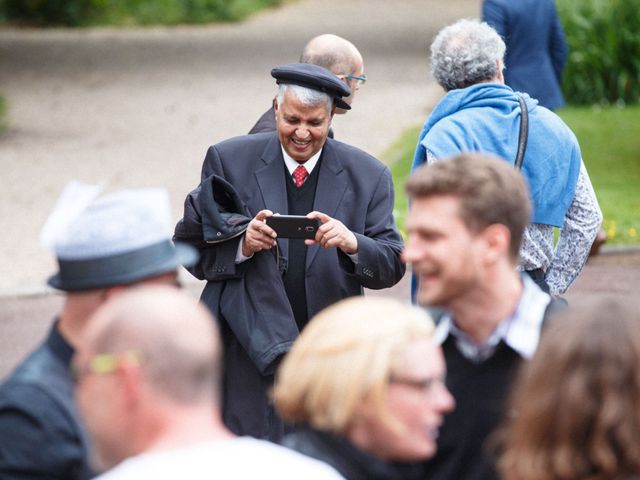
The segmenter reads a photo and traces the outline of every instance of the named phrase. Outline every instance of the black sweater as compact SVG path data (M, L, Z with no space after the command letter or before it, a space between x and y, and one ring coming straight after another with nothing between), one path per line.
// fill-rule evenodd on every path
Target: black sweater
M343 437L309 428L304 428L286 436L283 445L310 457L320 460L332 466L343 476L348 480L416 480L422 477L422 468L421 464L391 463L383 461L359 449Z
M501 341L492 356L483 362L476 364L465 358L456 347L454 336L449 336L442 346L447 366L447 379L446 383L456 402L455 410L445 417L444 423L440 430L437 455L426 464L425 480L492 480L497 478L490 449L490 434L494 431L505 415L505 404L516 372L522 361L520 355Z

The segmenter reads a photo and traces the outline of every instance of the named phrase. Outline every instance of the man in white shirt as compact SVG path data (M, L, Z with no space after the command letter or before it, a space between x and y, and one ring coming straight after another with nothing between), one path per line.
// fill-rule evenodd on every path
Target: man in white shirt
M91 440L94 460L98 469L111 469L99 479L174 479L245 478L338 479L343 478L326 465L265 441L236 437L224 427L219 414L220 378L220 344L214 322L206 308L184 293L165 287L149 287L132 290L107 303L92 316L72 363L72 370L76 383L76 400Z
M438 440L438 452L427 464L425 479L486 480L494 478L493 461L487 454L486 440L504 416L503 403L509 392L513 375L522 361L531 357L536 349L551 297L540 289L529 276L516 271L522 237L531 215L531 206L523 176L507 162L481 154L465 153L446 161L423 166L417 169L406 184L412 205L407 223L408 238L403 257L419 280L418 300L423 305L441 307L448 311L438 324L436 338L443 350L447 367L447 386L456 400L456 410L445 418Z

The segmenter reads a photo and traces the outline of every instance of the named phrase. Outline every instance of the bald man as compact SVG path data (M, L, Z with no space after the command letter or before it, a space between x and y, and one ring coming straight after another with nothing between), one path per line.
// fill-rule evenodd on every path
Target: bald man
M78 408L92 441L93 459L97 468L108 470L99 480L122 480L148 478L159 480L181 478L197 479L220 478L342 479L330 466L262 440L235 437L222 423L219 405L221 369L221 347L215 324L207 309L190 296L175 289L158 286L133 289L106 303L92 315L72 363L76 386L75 391Z
M347 104L351 105L356 92L366 80L363 57L353 43L343 38L333 34L322 34L311 39L304 48L300 57L300 63L307 63L321 66L332 72L348 85L352 93L343 99ZM249 132L249 134L276 131L274 104L264 113ZM337 108L335 114L344 114L348 110L341 108ZM333 131L330 129L329 137L333 139Z

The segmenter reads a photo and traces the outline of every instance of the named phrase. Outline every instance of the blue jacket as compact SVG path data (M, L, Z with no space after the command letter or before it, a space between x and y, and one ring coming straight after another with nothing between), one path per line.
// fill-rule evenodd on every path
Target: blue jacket
M483 20L493 27L504 39L506 46L505 67L505 83L517 91L525 92L537 99L542 106L552 109L562 106L564 102L560 86L562 72L568 53L568 49L557 13L554 0L484 0L482 8Z
M482 152L496 155L514 164L517 151L520 122L520 109L518 100L512 89L502 84L482 83L463 89L451 90L442 98L426 121L419 138L412 167L412 171L426 161L426 150L430 151L436 158L442 160L462 152ZM532 222L561 227L566 213L573 199L581 162L580 148L574 134L559 117L549 110L538 105L536 100L523 93L529 112L529 133L522 171L529 185L533 208Z

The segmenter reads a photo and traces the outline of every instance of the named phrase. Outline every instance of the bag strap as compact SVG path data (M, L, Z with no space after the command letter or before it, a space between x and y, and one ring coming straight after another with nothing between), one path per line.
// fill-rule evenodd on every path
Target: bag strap
M521 119L520 124L518 145L518 149L514 166L516 169L521 170L524 158L527 143L528 135L528 110L526 104L524 100L521 96L516 94L516 96L519 102L521 111Z

